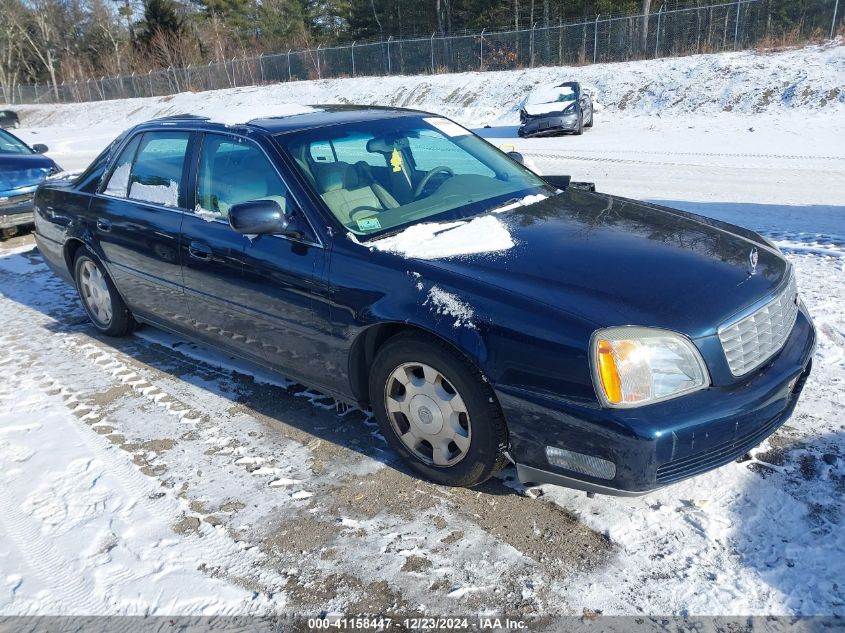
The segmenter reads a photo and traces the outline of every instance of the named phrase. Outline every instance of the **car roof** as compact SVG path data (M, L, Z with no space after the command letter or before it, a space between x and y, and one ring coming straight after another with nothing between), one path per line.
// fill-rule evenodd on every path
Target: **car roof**
M152 128L159 129L166 126L190 127L199 130L226 130L235 127L242 127L272 134L278 134L315 128L331 125L355 122L390 119L411 116L425 116L431 113L408 109L374 106L340 105L313 105L313 110L295 114L282 115L278 117L264 117L250 120L236 126L215 122L213 118L189 114L175 115L156 119L137 125L136 129Z

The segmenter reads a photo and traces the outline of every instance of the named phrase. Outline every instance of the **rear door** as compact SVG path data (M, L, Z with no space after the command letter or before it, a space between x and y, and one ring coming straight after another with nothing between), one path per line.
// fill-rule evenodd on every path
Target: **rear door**
M286 211L302 213L265 150L252 140L235 135L206 133L197 158L194 214L186 215L182 228L181 254L184 280L192 324L197 336L280 369L290 375L317 385L324 381L325 365L319 362L318 324L327 322L328 308L316 308L315 296L323 294L326 286L324 278L325 251L312 234L297 240L271 235L249 237L233 232L228 223L228 211L234 204L255 200L273 199Z
M169 324L183 322L187 319L179 257L179 241L182 218L187 202L185 185L186 159L191 133L187 131L163 130L137 133L124 147L100 190L91 202L92 231L116 285L133 312L150 320Z

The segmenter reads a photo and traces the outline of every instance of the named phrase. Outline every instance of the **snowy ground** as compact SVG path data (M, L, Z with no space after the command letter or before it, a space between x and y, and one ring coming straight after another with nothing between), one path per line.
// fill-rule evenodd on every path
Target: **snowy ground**
M526 496L511 470L477 490L450 490L418 480L399 467L371 421L357 411L339 417L328 400L256 369L146 327L126 340L103 339L89 326L73 290L52 276L26 236L0 244L0 603L0 614L183 614L365 612L439 613L580 614L586 609L612 614L845 614L845 266L845 119L840 98L796 108L783 101L756 111L758 85L793 72L802 88L789 94L827 94L843 82L842 47L769 56L738 54L579 69L605 88L605 109L584 137L517 140L512 108L478 103L459 113L446 88L462 78L406 78L403 89L442 79L422 106L457 118L499 145L517 145L544 173L569 173L618 195L661 201L756 228L776 240L795 264L802 295L816 321L820 342L814 370L793 418L747 460L635 500L587 496L545 485L542 496ZM33 108L24 137L49 144L63 168L80 168L135 116L147 118L160 99L84 108ZM643 78L674 85L680 103L652 96L621 98ZM214 108L267 89L178 97ZM307 101L329 101L341 82L313 82ZM735 108L708 105L701 95L718 85ZM746 79L711 83L708 74L725 65ZM381 80L360 83L359 102L377 98ZM540 79L537 69L512 82Z

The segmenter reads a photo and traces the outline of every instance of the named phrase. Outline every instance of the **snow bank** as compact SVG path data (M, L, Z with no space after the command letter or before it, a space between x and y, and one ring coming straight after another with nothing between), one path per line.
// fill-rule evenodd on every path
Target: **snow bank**
M412 226L395 235L372 242L372 246L380 250L394 253L406 257L426 260L493 252L505 251L512 247L514 243L507 228L498 218L488 215L466 222L462 221L449 223L425 223Z
M708 114L727 112L747 114L787 111L813 112L845 109L845 90L842 79L845 69L845 48L840 41L779 52L735 52L574 67L548 67L511 71L458 73L454 74L318 80L157 97L79 104L16 106L24 128L58 125L95 126L109 120L124 128L152 118L191 112L227 120L231 111L236 119L285 114L290 103L363 104L418 108L439 113L464 124L518 123L519 105L536 86L575 80L588 87L609 112L645 114L691 113Z

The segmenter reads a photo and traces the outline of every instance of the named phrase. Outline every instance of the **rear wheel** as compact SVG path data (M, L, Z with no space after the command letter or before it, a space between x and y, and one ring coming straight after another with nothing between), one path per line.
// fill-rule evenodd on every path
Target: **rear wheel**
M503 467L506 462L502 452L507 443L507 433L504 420L491 388L472 365L441 341L420 334L410 333L398 335L386 343L377 356L370 373L370 398L375 416L387 441L411 468L424 477L437 483L454 486L472 486L482 483Z
M590 128L592 128L594 123L594 114L591 112L590 118L588 123L585 124L585 127Z
M83 248L78 251L74 261L74 275L78 292L84 308L95 327L102 332L110 336L125 336L131 332L135 324L134 320L128 308L118 293L113 283L101 264L89 250Z

